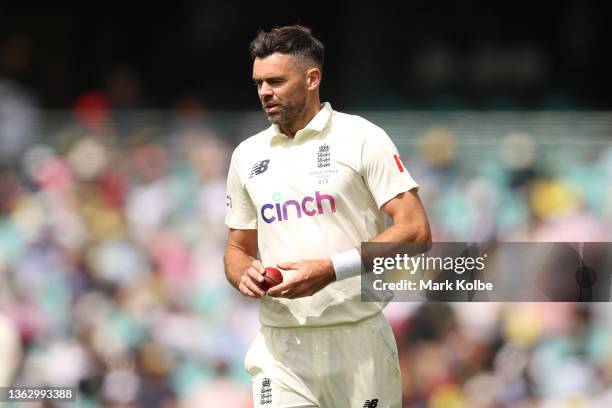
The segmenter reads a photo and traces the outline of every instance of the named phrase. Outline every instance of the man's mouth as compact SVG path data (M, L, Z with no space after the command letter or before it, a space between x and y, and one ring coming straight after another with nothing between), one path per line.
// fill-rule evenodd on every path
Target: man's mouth
M280 107L279 106L278 104L266 104L264 107L264 109L266 113L270 113L276 110Z

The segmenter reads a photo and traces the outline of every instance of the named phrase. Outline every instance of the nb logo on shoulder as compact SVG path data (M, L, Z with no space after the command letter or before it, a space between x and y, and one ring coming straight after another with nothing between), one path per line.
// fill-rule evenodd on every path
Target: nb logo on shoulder
M363 406L363 408L376 408L378 405L378 399L373 399L371 400L366 400Z

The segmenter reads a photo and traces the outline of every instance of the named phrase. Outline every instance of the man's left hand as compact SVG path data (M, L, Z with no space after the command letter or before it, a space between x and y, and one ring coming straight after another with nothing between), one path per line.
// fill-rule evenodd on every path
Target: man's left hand
M301 260L293 262L286 262L277 264L278 268L284 270L294 270L295 272L291 277L282 283L268 290L267 294L274 297L295 298L303 297L312 295L336 280L336 278L331 259L317 259L313 260Z

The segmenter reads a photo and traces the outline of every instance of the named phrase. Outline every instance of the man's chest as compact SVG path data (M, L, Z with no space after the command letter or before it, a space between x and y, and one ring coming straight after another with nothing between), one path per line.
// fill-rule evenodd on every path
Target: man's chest
M350 150L328 141L314 141L299 147L287 147L279 146L253 156L248 164L245 185L251 200L264 220L282 220L296 213L299 217L316 215L327 211L335 212L338 199L360 189L363 180L358 170L359 157Z

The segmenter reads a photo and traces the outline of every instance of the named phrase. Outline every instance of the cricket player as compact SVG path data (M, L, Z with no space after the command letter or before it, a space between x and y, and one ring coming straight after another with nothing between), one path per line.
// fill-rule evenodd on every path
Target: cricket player
M259 300L261 329L245 357L246 370L252 375L255 407L400 407L402 395L397 348L390 326L382 313L385 302L360 302L361 241L430 243L431 235L427 217L417 194L418 186L402 163L396 148L384 130L360 117L335 111L329 103L321 103L319 94L324 60L324 46L307 28L295 25L261 31L250 45L253 67L252 76L260 101L271 126L241 143L233 152L227 182L228 209L226 218L229 234L224 260L227 280L245 296ZM266 291L261 287L267 266L280 268L285 282ZM394 222L385 229L385 213Z

